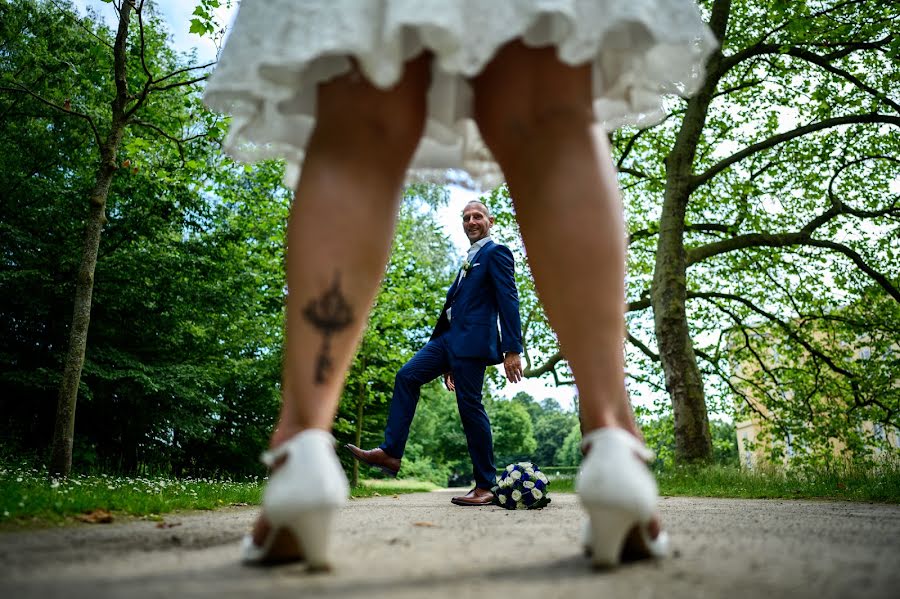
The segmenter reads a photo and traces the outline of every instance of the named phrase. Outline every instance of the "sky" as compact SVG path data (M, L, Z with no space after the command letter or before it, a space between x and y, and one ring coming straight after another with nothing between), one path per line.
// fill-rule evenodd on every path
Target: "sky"
M198 3L194 0L155 0L160 13L169 26L172 37L173 46L178 50L184 52L196 51L198 62L203 63L215 60L217 49L208 36L203 38L189 32L191 14ZM449 186L450 198L447 206L439 210L438 216L447 234L457 249L460 261L470 245L462 229L461 218L462 209L468 201L479 198L477 193L461 187ZM497 391L502 396L510 398L521 391L525 391L539 401L548 398L554 398L564 409L573 409L575 390L573 386L556 387L547 376L540 379L527 379L515 384L507 384ZM113 27L116 21L116 15L112 5L98 0L74 0L74 4L80 13L84 14L88 8L93 9L104 18L109 26ZM217 13L221 23L230 23L237 7L228 8L223 6Z

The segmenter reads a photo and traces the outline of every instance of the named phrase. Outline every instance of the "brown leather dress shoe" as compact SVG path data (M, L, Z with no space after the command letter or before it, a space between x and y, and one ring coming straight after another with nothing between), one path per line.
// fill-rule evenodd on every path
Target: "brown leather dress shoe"
M464 506L477 506L492 505L494 498L494 494L489 490L476 487L464 496L453 497L450 501L454 504Z
M401 460L390 456L384 452L380 447L372 450L364 450L351 444L346 444L344 447L358 460L364 463L377 468L389 476L396 477L400 468Z

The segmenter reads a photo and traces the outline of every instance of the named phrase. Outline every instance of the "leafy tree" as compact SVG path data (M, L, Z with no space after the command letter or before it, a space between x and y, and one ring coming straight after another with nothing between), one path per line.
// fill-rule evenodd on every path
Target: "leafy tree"
M11 112L57 126L78 128L82 136L76 148L91 155L93 165L88 171L73 172L72 189L81 195L81 204L74 205L83 220L84 239L74 289L74 298L67 353L60 382L50 470L67 476L71 468L76 403L84 364L101 233L114 206L107 205L112 192L114 199L127 178L153 165L163 165L168 178L191 177L190 142L206 139L209 131L218 132L216 118L198 119L190 111L198 102L189 95L203 78L193 73L209 65L187 65L166 46L166 34L145 0L121 0L115 3L118 19L115 33L87 19L80 19L68 5L27 0L0 6L2 26L3 69L0 73L0 93L8 119Z
M495 459L497 466L502 467L509 463L532 459L537 446L534 434L531 418L524 406L517 402L499 399L486 402L486 409L491 422Z
M552 398L545 399L539 403L530 395L525 392L519 392L512 398L512 402L521 405L528 412L531 422L536 445L535 449L528 459L536 463L540 466L560 465L555 462L556 456L573 426L579 426L578 418L575 413L564 411L556 400Z
M554 465L563 466L577 466L581 463L582 453L581 447L582 437L580 426L577 423L572 425L559 449L557 451L554 461Z
M564 412L560 410L546 410L534 424L534 434L537 444L533 459L539 466L559 465L554 461L558 452L563 445L567 436L574 427L581 428L578 419L574 414Z
M104 235L98 248L91 292L92 312L80 382L75 459L79 466L131 471L151 469L179 473L259 473L256 457L264 446L277 412L283 291L283 229L290 197L281 186L281 167L272 163L238 169L222 156L209 131L218 131L218 121L201 106L194 85L180 85L190 73L186 70L160 84L170 90L153 90L120 137L118 161L103 204ZM0 180L3 217L0 313L0 409L4 441L26 451L37 450L50 438L69 331L67 320L84 249L77 239L93 211L83 199L96 183L99 153L89 121L39 101L66 93L69 107L91 117L98 129L108 125L107 93L116 88L110 74L112 33L89 18L80 19L64 5L27 2L0 5L0 30L4 50L0 64ZM128 47L128 68L143 72L142 55L151 73L179 67L181 59L166 47L165 33L153 15L142 14ZM177 143L161 135L183 126L187 136L204 134L190 143ZM137 40L143 23L143 47Z
M630 235L628 275L628 377L655 393L668 393L674 418L675 455L678 461L709 460L714 454L707 410L731 412L733 399L747 397L733 384L731 330L750 331L767 322L816 358L797 362L806 383L796 378L773 378L774 387L800 386L794 396L815 397L817 402L836 403L847 417L834 420L847 432L858 416L887 428L897 427L900 407L891 386L898 376L888 360L877 373L841 356L839 349L816 341L826 321L835 338L853 335L857 329L875 330L877 339L889 336L891 316L899 299L897 196L900 108L895 92L900 84L900 40L895 32L899 5L871 0L812 1L760 0L711 0L702 4L721 47L710 59L700 91L688 100L672 100L667 117L657 126L641 130L619 129L611 139L625 197ZM571 379L552 333L528 296L523 302L531 359L525 376L552 375L559 384ZM789 417L791 430L824 430L827 413L798 409ZM831 396L832 390L814 383L824 371L850 389L872 387L872 393L851 393L848 402ZM503 208L507 190L500 188L489 198ZM853 322L834 316L855 305Z

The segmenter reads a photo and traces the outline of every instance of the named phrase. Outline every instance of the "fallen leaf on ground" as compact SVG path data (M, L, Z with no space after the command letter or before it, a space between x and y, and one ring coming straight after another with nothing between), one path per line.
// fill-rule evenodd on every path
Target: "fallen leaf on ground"
M164 522L164 521L156 524L156 528L162 529L166 529L176 527L181 525L181 522Z
M414 521L413 526L422 527L439 527L439 526L431 522L423 521L418 521L420 522L415 522Z
M394 496L393 494L393 498L398 499L400 498L399 494L395 494Z
M94 524L99 523L109 523L113 522L113 515L106 510L98 509L82 514L77 515L75 518L82 522Z
M380 493L376 492L375 493L374 491L373 496L378 497L382 496L381 495Z

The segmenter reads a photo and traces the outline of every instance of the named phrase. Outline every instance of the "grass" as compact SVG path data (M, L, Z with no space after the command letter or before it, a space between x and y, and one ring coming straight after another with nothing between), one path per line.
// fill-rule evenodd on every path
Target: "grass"
M181 479L136 477L120 477L104 475L76 475L67 479L53 480L37 469L7 468L0 466L0 529L44 526L62 524L91 513L108 512L115 518L140 517L160 520L163 514L185 510L209 510L227 506L244 505L258 505L261 500L265 479L237 481L196 478ZM351 490L351 497L368 497L427 491L437 488L433 483L414 481L380 481L372 480L363 482Z
M661 495L730 498L783 499L821 499L896 503L900 503L900 464L883 464L875 468L845 467L808 471L776 469L747 470L735 467L713 466L675 467L655 473ZM551 480L550 492L574 492L574 476L569 474L554 476L552 472L547 474Z
M788 470L772 468L748 471L739 468L718 466L674 468L657 476L661 494L712 497L822 499L900 503L900 467L896 464L884 464L873 468L854 467L850 466L809 471L794 469Z
M238 481L206 479L131 478L102 475L75 476L62 480L47 479L46 473L33 469L0 467L0 529L46 526L67 523L86 513L102 510L111 513L115 518L134 517L161 519L163 514L184 510L207 510L236 505L259 505L265 479ZM884 464L875 468L847 467L810 471L774 469L749 471L734 467L715 466L670 468L656 473L661 495L731 498L790 499L822 499L900 503L900 464ZM438 487L432 483L410 480L366 480L350 491L353 498L385 496L429 491ZM574 469L544 470L551 480L550 493L574 492Z
M351 489L351 498L359 498L383 496L390 496L407 493L426 492L439 488L439 486L433 483L425 481L397 479L372 479L362 481L361 484Z

